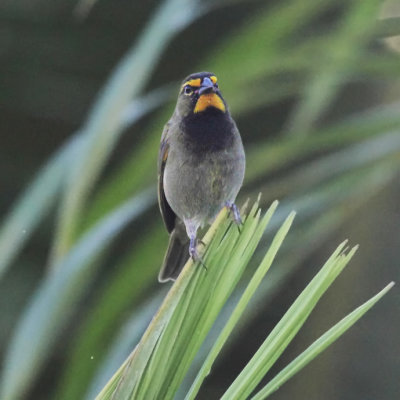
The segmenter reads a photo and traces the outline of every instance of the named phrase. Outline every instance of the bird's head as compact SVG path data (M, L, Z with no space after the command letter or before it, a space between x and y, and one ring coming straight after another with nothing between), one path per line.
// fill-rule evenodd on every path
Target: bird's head
M208 72L202 72L198 73L192 74L183 80L178 98L176 109L181 116L197 115L201 115L208 112L225 114L228 109L219 89L216 76L212 73Z

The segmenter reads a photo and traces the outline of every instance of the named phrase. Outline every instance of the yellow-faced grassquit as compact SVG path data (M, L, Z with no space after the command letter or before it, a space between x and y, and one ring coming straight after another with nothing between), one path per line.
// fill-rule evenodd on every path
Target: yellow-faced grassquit
M245 168L245 155L239 131L229 112L227 105L221 94L215 74L207 72L191 74L182 83L174 113L164 128L161 140L158 163L158 196L161 213L170 237L169 244L159 276L159 282L176 279L189 256L201 262L197 249L197 229L212 222L223 206L231 208L235 222L240 223L240 214L234 202L243 181Z

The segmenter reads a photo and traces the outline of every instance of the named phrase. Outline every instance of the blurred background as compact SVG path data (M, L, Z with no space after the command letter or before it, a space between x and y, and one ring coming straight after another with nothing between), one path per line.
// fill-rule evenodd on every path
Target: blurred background
M247 155L247 173L238 203L261 194L264 209L276 198L281 203L264 243L293 208L299 214L284 247L241 324L202 389L199 399L218 399L303 288L339 243L348 237L351 244L361 244L358 253L321 302L267 380L333 324L392 280L399 281L400 233L400 35L400 1L356 0L206 1L186 0L140 1L72 0L3 0L0 5L0 183L0 327L1 385L4 399L93 399L133 348L171 285L156 282L168 238L156 205L156 163L160 134L174 107L180 81L189 73L206 70L214 72L241 132ZM400 395L400 296L397 286L348 333L273 395L273 399L395 399ZM260 248L248 270L253 269L263 252ZM190 375L182 387L182 394L190 381Z

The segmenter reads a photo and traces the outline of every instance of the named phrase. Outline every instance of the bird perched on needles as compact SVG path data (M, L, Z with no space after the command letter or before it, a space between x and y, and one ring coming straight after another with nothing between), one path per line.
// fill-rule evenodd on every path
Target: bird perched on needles
M234 202L243 181L245 168L245 155L239 131L229 112L227 105L221 94L215 74L207 72L191 74L184 80L179 93L175 111L163 130L160 147L158 163L158 200L163 219L170 236L169 244L159 276L160 282L176 279L189 256L196 261L200 259L197 248L197 229L212 222L220 210L225 206L230 208L237 223L241 222L239 212Z

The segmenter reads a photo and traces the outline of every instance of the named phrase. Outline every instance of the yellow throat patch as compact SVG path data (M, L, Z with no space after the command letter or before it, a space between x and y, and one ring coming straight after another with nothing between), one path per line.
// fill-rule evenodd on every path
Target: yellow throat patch
M221 98L215 93L206 93L201 95L197 101L194 111L194 113L198 113L203 111L207 109L209 107L214 107L222 111L223 112L227 111L226 110L225 106Z

